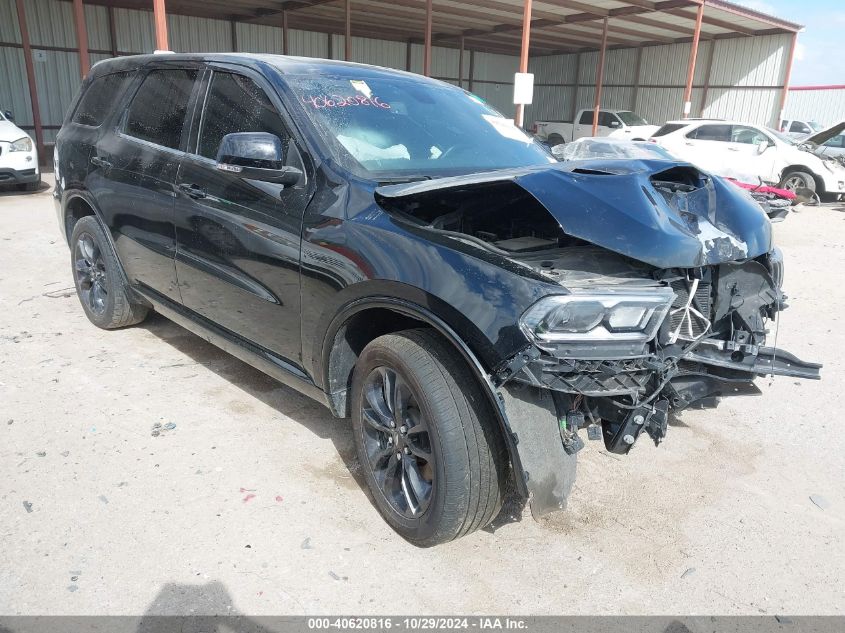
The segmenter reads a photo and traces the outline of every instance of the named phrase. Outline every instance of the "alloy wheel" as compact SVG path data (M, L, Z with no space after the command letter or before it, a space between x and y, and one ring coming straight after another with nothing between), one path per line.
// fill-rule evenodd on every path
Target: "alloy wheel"
M794 191L800 188L806 188L810 185L804 181L806 180L802 177L797 175L793 175L787 179L784 183L784 188L790 191Z
M107 276L105 265L100 249L93 237L86 233L81 233L74 248L74 269L81 298L84 304L96 315L101 315L105 310L108 297Z
M417 518L424 514L431 502L434 480L434 466L429 427L419 405L419 401L407 381L394 369L382 366L371 371L363 385L364 392L361 406L362 434L369 467L374 475L378 488L394 511L407 518Z

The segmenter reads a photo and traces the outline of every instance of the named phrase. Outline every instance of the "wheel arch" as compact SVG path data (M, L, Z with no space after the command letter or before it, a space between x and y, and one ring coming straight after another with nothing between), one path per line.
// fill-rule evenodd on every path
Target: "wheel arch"
M62 215L63 227L67 243L70 245L70 241L75 225L82 217L93 216L106 228L95 202L89 194L83 190L71 190L64 193L62 207ZM107 237L111 240L110 232L106 231Z
M118 264L119 273L125 284L129 287L129 281L122 262L116 248L112 234L93 198L86 190L76 190L65 191L62 201L62 211L61 216L66 240L69 247L75 224L84 217L94 217L103 229L108 245Z
M424 327L433 329L457 351L465 361L495 416L515 472L522 472L521 463L502 398L493 384L489 374L476 353L449 324L429 309L406 300L387 296L380 296L356 300L346 305L337 315L328 329L322 349L322 367L325 393L336 417L347 417L351 416L349 392L352 374L360 353L369 342L382 335L412 328ZM517 487L521 493L527 496L528 492L522 477L515 477Z
M812 169L805 165L799 164L793 164L787 166L781 171L779 184L783 183L784 180L787 175L792 172L799 171L804 172L812 176L816 183L816 189L817 193L825 193L825 187L824 180Z

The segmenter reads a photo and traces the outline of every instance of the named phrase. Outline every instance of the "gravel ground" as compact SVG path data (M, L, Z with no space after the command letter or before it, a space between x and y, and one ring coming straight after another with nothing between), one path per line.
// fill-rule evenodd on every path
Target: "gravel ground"
M845 207L803 208L774 229L786 256L786 289L791 305L782 320L777 344L803 358L825 363L821 383L782 378L759 380L764 396L724 401L718 410L686 412L672 428L660 449L642 440L628 458L608 454L592 441L581 454L579 479L567 512L539 524L527 517L434 549L418 550L395 535L382 521L359 484L349 428L319 406L159 316L135 328L105 333L88 323L73 292L68 250L58 233L50 192L0 194L0 525L0 614L314 614L318 613L845 614L845 441L838 415L844 376Z

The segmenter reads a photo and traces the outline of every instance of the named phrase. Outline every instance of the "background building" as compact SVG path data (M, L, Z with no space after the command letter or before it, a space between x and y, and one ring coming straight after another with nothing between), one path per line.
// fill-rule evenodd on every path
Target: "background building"
M523 68L535 74L534 102L525 109L524 126L538 119L570 120L578 109L596 106L631 109L655 123L688 115L739 119L775 125L786 97L795 39L800 26L719 0L500 0L329 0L166 0L77 0L0 0L0 107L13 112L20 126L34 131L41 145L51 144L71 100L90 64L112 56L145 53L164 47L178 52L229 51L277 53L351 60L427 74L467 88L507 114L513 113L513 74Z

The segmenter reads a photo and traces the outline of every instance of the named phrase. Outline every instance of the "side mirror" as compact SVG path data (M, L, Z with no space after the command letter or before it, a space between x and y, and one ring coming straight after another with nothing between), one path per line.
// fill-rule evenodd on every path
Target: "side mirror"
M564 160L565 156L565 148L566 148L565 144L558 144L551 147L550 146L550 150L553 156L559 161Z
M757 150L759 154L761 154L765 152L770 146L770 142L769 141L764 139L759 142L757 146Z
M5 118L10 121L14 122L14 117L12 112L8 110L5 110L4 113Z
M216 158L217 169L234 174L244 178L290 186L298 183L303 175L301 170L294 167L284 165L285 145L276 135L261 132L228 133L221 141Z
M621 122L617 120L613 120L610 124L610 127L614 128L618 128L621 127Z

